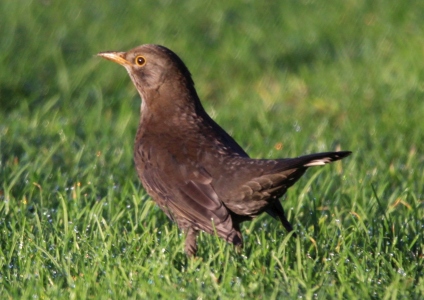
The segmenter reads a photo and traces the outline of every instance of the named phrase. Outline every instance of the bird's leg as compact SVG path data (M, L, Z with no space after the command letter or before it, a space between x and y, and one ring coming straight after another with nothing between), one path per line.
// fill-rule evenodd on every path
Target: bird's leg
M285 213L280 201L277 199L274 203L274 211L277 215L281 222L285 228L289 233L293 231L293 228L289 221L287 219L285 215ZM293 233L293 237L296 237L296 235L297 234Z
M235 247L236 252L239 254L241 254L243 247L243 238L241 233L240 230L239 224L234 224L235 234L235 235L233 239L233 243Z
M197 251L197 244L196 239L198 232L198 231L191 227L189 227L187 231L185 245L185 251L188 257L189 256L190 257L195 256L195 255Z
M292 225L290 223L285 216L284 211L284 209L282 214L278 214L278 216L281 222L287 231L289 232L293 231Z

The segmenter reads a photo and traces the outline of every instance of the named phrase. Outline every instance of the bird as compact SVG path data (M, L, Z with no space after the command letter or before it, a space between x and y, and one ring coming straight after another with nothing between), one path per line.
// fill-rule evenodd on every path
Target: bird
M110 51L97 53L96 55L124 66L141 98L141 115L134 145L134 163L139 178L146 191L161 209L185 234L184 251L188 257L195 256L198 250L196 238L200 231L215 235L238 248L243 248L243 238L240 227L242 222L251 220L265 212L274 218L279 220L288 232L293 231L293 227L287 219L280 199L286 192L305 172L309 167L322 165L339 160L351 154L351 151L328 152L311 154L293 158L269 159L252 159L235 140L210 117L202 106L190 72L179 56L171 50L161 45L145 44L125 52Z

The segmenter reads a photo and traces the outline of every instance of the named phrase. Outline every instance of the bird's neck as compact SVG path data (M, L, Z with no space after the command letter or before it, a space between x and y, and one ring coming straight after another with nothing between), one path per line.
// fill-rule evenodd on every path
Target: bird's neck
M192 126L196 124L209 121L204 118L206 114L204 109L202 106L195 90L182 91L177 94L173 94L163 93L164 91L157 90L153 91L149 94L143 93L142 98L140 126L158 128L162 130L172 130L176 128L182 129L186 126ZM164 94L169 96L164 97Z

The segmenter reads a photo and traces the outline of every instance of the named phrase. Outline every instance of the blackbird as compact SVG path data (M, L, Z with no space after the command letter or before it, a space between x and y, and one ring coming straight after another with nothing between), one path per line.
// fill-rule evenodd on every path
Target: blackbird
M141 117L135 141L134 157L137 173L146 191L171 220L177 223L178 227L186 232L185 251L188 256L195 255L197 251L196 236L200 230L216 235L228 242L241 247L243 243L242 235L240 231L240 223L254 218L264 212L279 219L288 232L294 230L286 217L279 199L305 172L308 167L323 165L343 158L349 155L350 151L318 153L293 158L279 159L251 159L241 146L208 115L202 106L196 91L190 72L183 62L174 52L160 45L147 44L135 48L127 52L102 52L97 55L124 66L132 80L142 99Z

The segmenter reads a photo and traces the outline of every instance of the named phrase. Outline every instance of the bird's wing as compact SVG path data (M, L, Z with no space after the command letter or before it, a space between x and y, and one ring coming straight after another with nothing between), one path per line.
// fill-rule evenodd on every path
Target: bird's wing
M267 173L262 168L261 173L254 175L239 185L239 187L233 190L229 198L224 200L226 206L233 212L239 215L249 216L253 217L263 212L271 204L269 203L284 195L288 188L294 184L304 173L306 171L306 167L302 167L298 168L293 168L275 173Z
M169 204L173 211L177 212L191 222L200 229L212 233L216 231L218 235L231 242L235 235L232 220L229 211L220 200L216 192L211 184L212 179L202 167L199 167L195 170L191 170L185 180L180 182L178 186L179 192L179 197L173 201L171 200Z
M150 148L150 151L155 152L155 157L160 158L160 161L150 161L149 165L143 171L144 182L147 186L147 188L153 191L159 199L154 199L169 217L175 221L181 228L192 227L205 231L209 233L216 231L219 236L230 242L236 237L231 216L229 211L219 198L215 190L211 184L213 179L206 169L199 165L181 158L179 159L167 152Z
M234 242L234 238L237 238L234 228L231 216L229 211L220 200L211 184L212 178L199 177L198 170L190 172L190 179L184 181L180 181L177 187L178 191L175 197L171 197L168 206L174 214L190 222L193 227L211 233L216 232L221 237L230 242Z
M280 197L285 193L287 189L291 186L303 175L306 170L305 166L300 168L294 168L281 172L274 174L265 174L251 179L244 184L242 188L245 192L243 197L248 197L253 200L259 200L267 198L271 196Z

